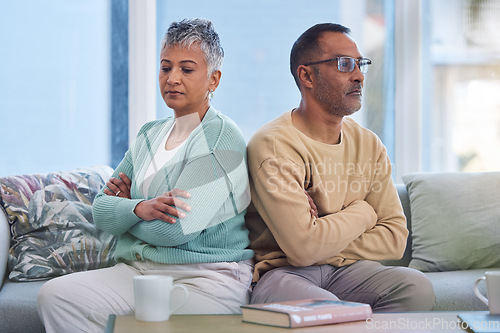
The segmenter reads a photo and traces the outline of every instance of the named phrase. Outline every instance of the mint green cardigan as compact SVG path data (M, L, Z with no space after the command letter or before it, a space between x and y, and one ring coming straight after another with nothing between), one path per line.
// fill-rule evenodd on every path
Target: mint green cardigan
M143 221L134 214L135 205L145 199L142 189L144 175L160 143L174 122L174 117L150 122L142 127L132 145L114 172L113 177L118 177L118 172L123 172L132 180L131 199L109 196L100 191L93 202L93 215L95 224L101 229L119 237L115 251L115 257L118 261L129 260L148 260L168 264L180 264L245 260L253 257L253 252L249 247L248 231L244 224L244 217L250 198L246 160L246 145L240 130L232 120L210 107L201 123L190 135L187 140L172 159L157 172L150 185L147 200L177 188L190 192L191 198L180 198L190 206L192 211L186 212L186 216L172 225L161 220Z

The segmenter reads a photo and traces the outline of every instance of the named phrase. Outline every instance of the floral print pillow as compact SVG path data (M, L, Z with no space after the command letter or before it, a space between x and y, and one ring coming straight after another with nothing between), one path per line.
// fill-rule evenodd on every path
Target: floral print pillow
M0 178L0 201L9 219L12 238L8 262L10 273L9 278L14 281L23 281L42 280L74 272L108 267L114 264L113 252L118 238L99 229L94 225L92 215L92 203L96 195L114 171L106 166L87 167L66 172L13 176Z

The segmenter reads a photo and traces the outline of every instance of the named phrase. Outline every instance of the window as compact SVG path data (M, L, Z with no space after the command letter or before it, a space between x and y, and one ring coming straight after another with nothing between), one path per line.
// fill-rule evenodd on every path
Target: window
M0 132L2 136L0 147L0 176L15 174L64 170L81 166L110 163L110 41L110 1L94 0L71 1L59 0L23 0L19 1L2 1L0 5L0 42L2 50L0 57Z
M500 169L500 33L500 2L493 0L319 0L307 3L299 0L252 0L207 2L202 0L186 0L181 3L168 0L49 0L45 1L23 0L0 2L0 41L3 51L0 55L0 131L2 135L0 175L54 171L95 164L116 166L142 123L155 117L162 118L172 114L159 95L156 64L144 59L158 58L160 42L170 23L184 18L205 17L214 22L226 53L221 83L214 96L213 105L236 121L248 140L259 127L299 104L300 94L289 71L289 54L292 44L303 31L318 22L337 22L349 27L363 55L372 59L374 63L366 76L362 110L352 115L356 121L377 133L386 146L395 171L395 180L399 182L403 174L418 171L491 171Z
M500 170L500 2L488 0L462 0L460 1L424 1L423 6L423 25L428 43L423 43L423 70L422 85L423 89L422 132L423 171L458 171L473 172ZM447 19L442 19L445 12Z

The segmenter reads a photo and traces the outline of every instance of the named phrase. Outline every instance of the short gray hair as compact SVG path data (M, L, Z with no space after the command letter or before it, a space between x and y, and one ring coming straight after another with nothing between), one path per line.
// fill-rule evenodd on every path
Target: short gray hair
M168 46L178 45L182 47L189 48L194 44L198 44L205 55L205 59L207 64L209 77L214 72L221 69L222 63L224 56L224 52L218 35L215 31L212 22L206 19L195 18L197 19L185 19L179 22L173 22L168 29L163 39L161 50L162 51Z

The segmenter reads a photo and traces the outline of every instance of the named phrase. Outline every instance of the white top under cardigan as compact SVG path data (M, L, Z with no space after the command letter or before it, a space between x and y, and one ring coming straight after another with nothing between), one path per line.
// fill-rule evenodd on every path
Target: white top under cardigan
M148 197L148 193L151 182L158 171L162 167L173 158L179 149L183 146L186 141L183 141L180 145L175 148L171 150L165 150L166 143L171 134L172 131L175 126L175 122L170 128L162 141L158 147L144 176L144 181L142 184L142 190L144 197Z

